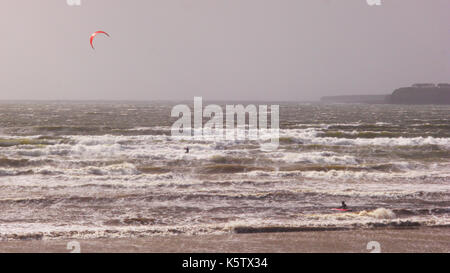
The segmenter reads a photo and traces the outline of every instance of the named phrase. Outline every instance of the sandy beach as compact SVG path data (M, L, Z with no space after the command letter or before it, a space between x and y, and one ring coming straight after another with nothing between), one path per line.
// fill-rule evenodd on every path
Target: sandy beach
M450 252L450 228L420 228L416 229L389 229L367 230L339 231L313 232L271 233L192 236L166 236L139 238L104 239L86 240L79 240L81 253L229 253L233 252L246 253L338 253L369 253L368 243L373 241L379 243L381 252L393 252L446 253ZM0 252L27 253L68 253L67 244L71 240L44 240L40 241L6 241L0 242Z

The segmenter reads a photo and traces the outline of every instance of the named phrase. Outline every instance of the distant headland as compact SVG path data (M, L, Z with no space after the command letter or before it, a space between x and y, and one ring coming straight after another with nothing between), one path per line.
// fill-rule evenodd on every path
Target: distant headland
M429 83L417 83L419 84L414 84L410 87L405 87L397 89L390 95L357 95L335 96L327 96L321 98L321 102L330 103L358 103L381 104L450 104L450 84L446 83L435 84Z

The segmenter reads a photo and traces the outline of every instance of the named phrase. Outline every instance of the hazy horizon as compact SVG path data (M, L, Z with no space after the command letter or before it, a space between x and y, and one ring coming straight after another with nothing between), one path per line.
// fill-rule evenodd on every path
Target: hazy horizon
M450 32L448 15L450 0L425 1L413 0L382 1L382 6L369 6L365 0L277 0L156 0L150 1L82 0L82 6L76 7L67 5L66 0L40 1L8 1L0 11L0 34L8 40L0 45L0 100L67 100L189 101L198 95L209 101L316 101L323 96L380 94L390 94L394 89L418 82L450 82ZM89 36L96 30L105 30L112 38L98 37L95 42L96 50L92 50L89 44Z

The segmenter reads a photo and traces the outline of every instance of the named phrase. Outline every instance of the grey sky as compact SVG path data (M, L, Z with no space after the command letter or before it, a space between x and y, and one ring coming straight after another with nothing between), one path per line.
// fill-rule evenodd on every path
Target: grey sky
M312 100L324 95L359 94L388 94L396 87L407 86L415 82L450 82L450 0L382 0L383 6L369 7L365 0L82 0L81 7L69 7L64 0L2 0L0 12L0 99L117 99L140 100L165 99L192 99L195 95L210 99L249 100ZM89 46L90 33L104 29L112 38L96 37L94 52Z

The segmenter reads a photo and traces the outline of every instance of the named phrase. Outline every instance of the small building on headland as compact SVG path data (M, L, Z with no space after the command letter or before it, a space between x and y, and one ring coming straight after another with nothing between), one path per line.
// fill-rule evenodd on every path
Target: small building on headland
M436 87L436 85L432 83L415 83L417 84L413 84L412 87L419 88L432 88Z

